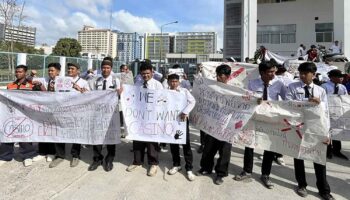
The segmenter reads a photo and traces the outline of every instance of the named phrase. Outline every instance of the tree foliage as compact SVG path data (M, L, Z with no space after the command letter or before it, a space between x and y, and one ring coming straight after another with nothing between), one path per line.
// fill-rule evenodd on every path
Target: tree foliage
M57 56L76 57L80 57L80 53L82 49L81 45L79 43L76 39L72 38L62 38L60 39L59 39L54 48L52 54Z

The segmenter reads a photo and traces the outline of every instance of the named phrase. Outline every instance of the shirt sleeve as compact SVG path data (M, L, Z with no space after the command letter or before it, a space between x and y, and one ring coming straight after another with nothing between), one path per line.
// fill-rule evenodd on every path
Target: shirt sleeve
M186 95L187 101L187 106L183 109L182 113L187 114L185 115L189 115L190 111L191 112L195 105L196 101L192 94L186 89L184 89Z
M290 84L288 87L287 92L285 98L285 100L295 100L295 94L293 94L293 90L294 90L293 84Z
M286 100L287 91L287 87L282 83L281 84L281 88L280 95L282 99L282 100Z

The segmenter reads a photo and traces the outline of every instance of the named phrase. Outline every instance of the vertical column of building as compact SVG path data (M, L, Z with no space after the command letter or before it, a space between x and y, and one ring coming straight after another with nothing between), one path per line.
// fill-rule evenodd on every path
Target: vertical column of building
M349 13L350 7L350 1L348 0L334 0L333 3L334 3L333 7L334 19L334 40L338 40L342 46L343 52L345 56L350 56L350 19L350 11Z

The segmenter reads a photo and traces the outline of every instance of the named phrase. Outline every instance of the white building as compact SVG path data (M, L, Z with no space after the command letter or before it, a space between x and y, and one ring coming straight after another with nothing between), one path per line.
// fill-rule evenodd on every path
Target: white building
M199 54L181 53L169 53L167 54L166 55L166 63L179 63L196 64L204 62L212 61L215 62L222 62L223 60L223 54L212 53L208 54Z
M31 47L33 47L35 46L36 38L36 29L35 27L19 26L6 26L5 28L5 24L1 23L0 24L0 40L11 41L21 43Z
M117 47L116 49L117 41L117 34L108 29L97 29L93 27L89 26L84 26L83 30L79 31L78 32L78 42L81 44L83 53L91 53L97 55L101 54L105 54L114 58L117 56Z
M319 44L324 45L328 48L337 39L340 43L345 54L350 57L350 21L344 19L350 19L350 0L244 0L225 0L224 35L224 51L225 57L248 57L252 58L258 45L262 45L271 51L284 55L288 55L295 54L297 49L300 44L304 44L308 48L313 44Z
M122 62L128 63L133 61L137 59L141 60L143 51L142 50L143 43L142 39L138 33L126 33L118 32L117 47L117 53L119 61L124 61Z

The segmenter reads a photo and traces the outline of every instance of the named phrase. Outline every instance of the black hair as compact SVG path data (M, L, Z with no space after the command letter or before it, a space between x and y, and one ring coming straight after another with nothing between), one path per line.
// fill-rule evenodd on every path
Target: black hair
M120 64L120 71L124 66L128 67L126 64L122 64L121 66Z
M258 69L259 67L259 72L265 72L270 69L273 68L275 68L277 64L278 63L273 63L277 61L271 61L273 62L269 61L265 61L267 62L262 62L260 63Z
M231 74L231 67L225 64L223 64L219 66L216 68L216 74L219 75L223 75L230 76Z
M68 67L72 66L78 68L76 69L80 69L80 66L78 64L74 63L67 63L67 64Z
M141 62L140 69L140 71L150 70L153 71L153 67L151 63L149 62L143 61L145 62Z
M104 57L103 61L107 60L113 63L113 58L108 56L106 57Z
M180 79L179 75L175 74L171 74L169 75L168 76L168 81L171 80L175 79L178 80Z
M49 63L48 66L48 68L53 67L58 70L60 71L61 70L61 66L60 63Z
M110 62L112 61L105 59L107 60L103 60L101 63L101 69L102 67L102 66L107 65L111 67L112 69L113 67L113 62Z
M28 69L29 68L25 65L20 65L16 66L16 69L22 68L26 73Z
M278 64L277 67L276 75L285 73L287 70L283 65Z
M180 68L180 65L178 64L176 64L172 66L172 69L176 69Z
M301 72L307 72L316 73L317 69L316 65L312 62L305 62L299 65L301 66L298 67L298 71Z
M298 57L299 62L300 61L303 61L304 59L304 57Z

